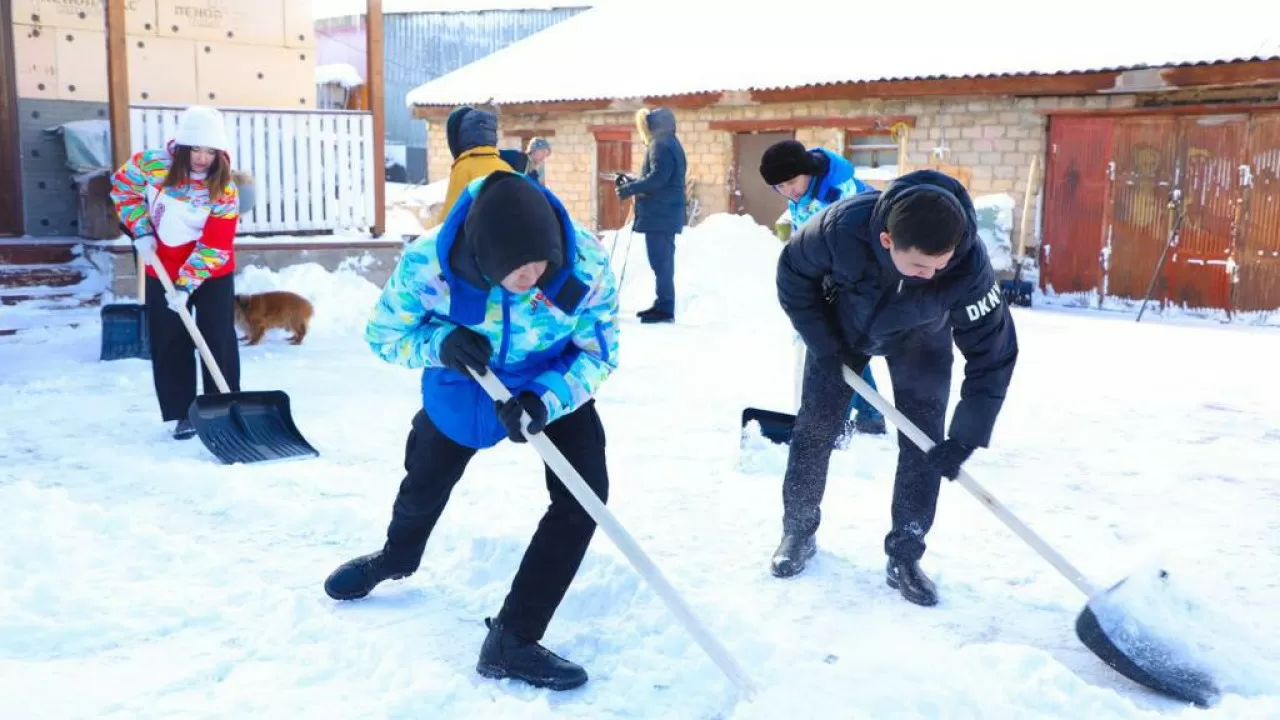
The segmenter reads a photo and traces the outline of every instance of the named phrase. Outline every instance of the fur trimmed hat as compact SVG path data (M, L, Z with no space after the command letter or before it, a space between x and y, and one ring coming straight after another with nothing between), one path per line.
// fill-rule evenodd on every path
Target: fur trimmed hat
M177 145L210 148L226 152L231 151L222 114L217 109L206 106L190 106L180 115L174 141Z

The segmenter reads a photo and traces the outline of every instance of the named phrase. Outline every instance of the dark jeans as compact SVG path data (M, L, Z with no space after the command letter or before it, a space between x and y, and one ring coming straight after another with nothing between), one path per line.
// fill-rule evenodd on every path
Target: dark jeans
M675 234L646 233L646 247L649 263L655 275L656 287L656 298L653 308L660 312L674 314L675 304L674 272L675 268Z
M148 276L146 280L146 299L147 319L150 336L153 378L163 420L170 421L186 418L190 407L196 396L196 348L193 340L178 314L169 308L165 302L163 285L158 279ZM240 390L240 368L239 347L234 322L234 275L205 280L191 295L187 308L194 312L196 324L232 393ZM216 394L220 392L201 358L204 394Z
M855 393L848 411L847 415L851 420L860 417L866 420L875 420L883 418L882 414L859 394ZM868 363L861 376L873 389L878 389L871 371L871 367Z
M518 636L533 641L540 640L584 558L597 524L548 467L544 473L551 503L533 535L499 615L501 622ZM385 550L392 568L412 572L418 568L428 539L446 505L450 495L476 450L453 442L436 427L421 409L414 417L406 445L405 460L406 473L394 503ZM607 503L608 487L604 431L593 400L547 426L544 432L601 500Z
M834 363L817 362L810 354L805 361L801 403L793 431L783 485L784 533L813 534L821 523L820 505L825 491L831 452L844 427L846 415L853 392ZM897 409L937 443L943 436L953 357L950 326L938 330L920 331L887 359ZM899 452L891 511L892 525L884 544L887 555L904 560L918 560L925 553L924 537L933 525L941 478L923 468L923 454L905 434L899 433Z

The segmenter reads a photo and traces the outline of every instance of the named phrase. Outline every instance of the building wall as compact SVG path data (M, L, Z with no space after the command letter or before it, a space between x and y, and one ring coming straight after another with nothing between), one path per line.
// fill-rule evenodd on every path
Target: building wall
M183 105L196 104L282 108L315 107L313 32L309 0L125 0L130 102ZM13 33L22 161L24 231L32 235L76 235L78 196L61 138L45 132L63 123L84 120L106 122L108 95L104 0L13 0Z
M441 12L397 13L384 15L384 62L386 143L406 147L410 182L418 182L423 176L423 150L426 146L426 124L413 118L405 103L405 95L422 84L474 62L515 42L565 20L586 9L582 7L558 7L546 9L490 10L467 12ZM346 63L358 69L363 77L366 73L367 53L363 16L320 21L317 25L318 44L316 50L321 64Z
M729 210L729 185L733 170L733 133L710 129L712 121L820 117L873 117L879 115L914 115L915 126L908 135L908 164L929 165L935 147L947 148L941 162L966 168L971 175L969 189L973 195L1007 192L1015 198L1014 229L1020 226L1022 201L1033 155L1041 156L1040 182L1043 177L1047 109L1126 107L1136 104L1135 96L1102 96L1098 97L1044 97L1038 98L988 97L905 100L845 100L677 110L678 134L687 154L689 175L694 181L702 217ZM589 125L631 125L633 113L565 113L534 117L502 115L499 131L529 128L554 128L553 153L548 161L548 186L562 198L575 218L594 228L595 148ZM841 130L801 126L795 135L802 142L838 149ZM446 178L450 157L443 138L431 134L429 152L433 165L430 180ZM637 172L643 159L644 147L636 133L632 159ZM743 172L757 172L754 163Z

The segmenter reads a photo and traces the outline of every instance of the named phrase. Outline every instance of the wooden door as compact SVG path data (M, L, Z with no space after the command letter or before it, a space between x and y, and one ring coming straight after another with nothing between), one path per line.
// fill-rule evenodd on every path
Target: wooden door
M1239 243L1238 281L1235 285L1234 307L1237 312L1273 311L1280 307L1280 112L1253 113L1248 142L1247 163L1242 170L1247 196L1246 207Z
M1049 124L1049 143L1045 177L1044 229L1040 252L1042 265L1041 288L1058 293L1099 293L1101 288L1104 218L1108 201L1108 163L1111 156L1111 137L1112 119L1104 117L1053 117Z
M12 35L11 2L0 3L0 235L23 235L23 222L17 110L16 69Z
M765 150L775 143L793 138L793 132L781 132L737 133L735 137L735 187L732 207L735 213L749 215L758 223L772 230L775 226L778 218L787 210L787 200L764 181L759 172L760 160Z
M596 231L617 230L627 223L632 200L624 202L617 198L613 176L619 173L633 174L631 153L632 139L630 130L613 129L596 131L595 136L597 150L596 209Z
M1168 204L1179 178L1175 118L1171 116L1139 116L1116 119L1113 131L1113 174L1108 222L1105 292L1107 296L1140 301L1144 297L1162 252L1168 242L1173 216ZM1158 284L1152 299L1160 298L1162 294Z
M1187 309L1230 309L1235 248L1244 191L1241 167L1245 164L1249 122L1248 114L1182 116L1177 120L1181 202L1185 214L1176 249L1170 251L1161 273L1162 300Z

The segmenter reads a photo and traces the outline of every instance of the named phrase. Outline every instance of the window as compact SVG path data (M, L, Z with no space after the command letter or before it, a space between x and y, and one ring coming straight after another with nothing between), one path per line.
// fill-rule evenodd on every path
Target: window
M855 131L846 131L843 156L856 167L878 168L892 166L896 167L898 160L898 145L891 134L862 134Z

